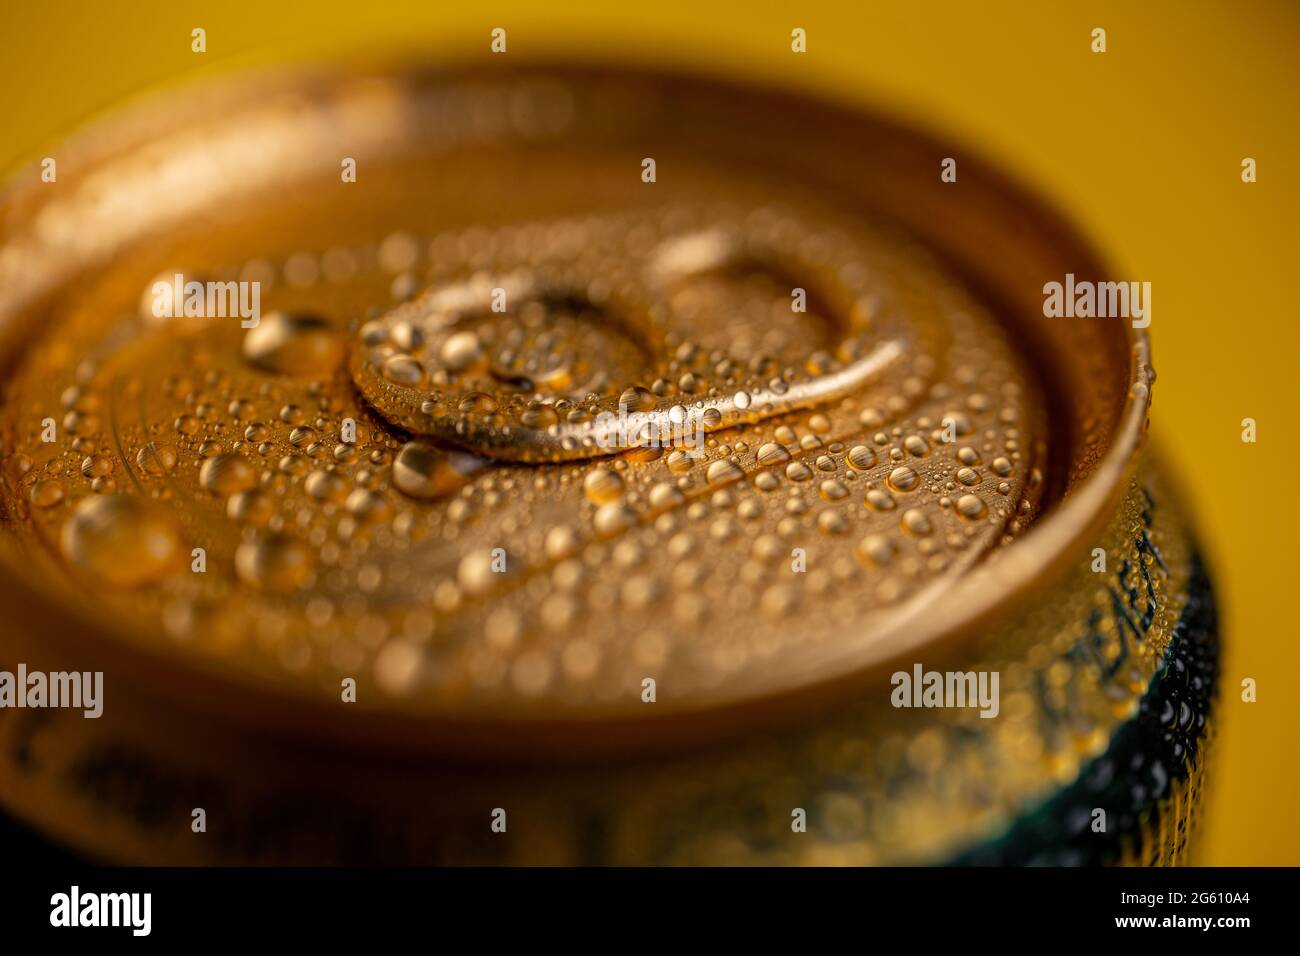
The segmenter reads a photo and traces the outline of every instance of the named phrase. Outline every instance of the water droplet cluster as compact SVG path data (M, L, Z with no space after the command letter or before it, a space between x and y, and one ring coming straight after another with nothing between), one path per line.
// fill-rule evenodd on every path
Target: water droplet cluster
M339 675L359 675L395 707L438 712L514 707L637 707L641 679L651 672L676 695L702 694L816 647L868 634L892 613L985 560L1029 526L1042 504L1046 427L1043 396L1002 325L923 252L826 210L680 204L655 210L420 236L401 232L321 252L303 249L208 274L261 277L265 312L254 329L226 320L166 324L139 312L139 290L66 315L57 333L38 341L7 387L2 420L15 450L4 462L9 503L56 574L136 626L135 635L237 663L264 678L336 689ZM41 442L42 420L57 417L57 441Z

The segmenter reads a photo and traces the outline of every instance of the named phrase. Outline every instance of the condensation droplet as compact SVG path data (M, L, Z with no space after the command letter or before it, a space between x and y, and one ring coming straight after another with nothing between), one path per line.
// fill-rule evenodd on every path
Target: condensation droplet
M107 495L82 499L62 527L61 540L62 551L71 563L104 582L123 587L133 587L157 582L171 575L183 565L184 549L180 530L168 512L146 500L120 495Z
M464 486L486 466L484 460L467 452L442 450L424 441L412 441L403 445L393 462L392 471L393 482L399 491L413 498L429 500L444 497Z
M325 319L312 315L274 312L262 317L258 324L245 332L242 348L243 355L249 363L263 370L291 376L327 376L341 365L345 352L345 347L341 337Z
M237 453L225 453L206 460L201 468L199 477L201 486L210 492L223 496L228 496L255 486L257 482L257 473L251 463Z

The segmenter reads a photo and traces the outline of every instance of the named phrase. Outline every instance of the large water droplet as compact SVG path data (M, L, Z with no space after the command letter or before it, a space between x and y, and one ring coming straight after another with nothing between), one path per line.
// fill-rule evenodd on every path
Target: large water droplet
M206 490L225 497L253 487L257 484L257 472L251 464L237 453L224 453L205 461L200 470L200 483Z
M246 583L261 589L286 592L299 589L310 583L314 573L315 560L312 550L303 542L285 534L272 534L241 543L235 554L235 565L238 576Z
M262 317L259 324L245 332L242 349L245 359L262 370L293 376L328 376L342 363L345 349L342 339L326 320L317 316L276 311Z
M158 581L174 573L183 565L184 548L180 531L168 512L147 501L122 495L88 497L78 504L62 528L61 539L62 550L69 561L102 581L121 587L134 587Z
M467 484L485 465L483 459L465 452L443 450L423 441L412 441L403 446L394 460L392 472L394 485L403 493L413 498L434 499L447 496Z

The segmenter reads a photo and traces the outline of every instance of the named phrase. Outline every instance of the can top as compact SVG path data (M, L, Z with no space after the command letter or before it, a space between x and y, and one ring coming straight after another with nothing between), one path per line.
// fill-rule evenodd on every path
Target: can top
M1036 201L962 153L955 182L940 175L953 150L878 117L784 92L623 69L544 66L295 73L190 92L98 127L62 150L58 183L12 186L0 199L0 332L4 591L22 626L112 659L157 692L287 727L323 727L422 746L483 752L577 741L578 750L698 734L701 711L717 730L837 699L1019 607L1110 514L1144 433L1152 377L1145 334L1118 320L1045 318L1045 283L1104 278L1093 253ZM347 680L366 721L330 716Z

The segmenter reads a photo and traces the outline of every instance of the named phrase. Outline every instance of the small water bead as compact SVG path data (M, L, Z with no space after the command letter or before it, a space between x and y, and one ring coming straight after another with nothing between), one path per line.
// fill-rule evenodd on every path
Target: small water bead
M283 533L272 533L242 542L235 552L235 566L238 577L245 583L259 589L280 592L289 592L301 589L312 582L315 572L315 558L312 549L299 539Z
M923 510L913 508L905 511L901 518L901 525L903 529L913 534L921 536L930 534L933 529L932 523Z
M668 468L675 473L684 473L689 471L693 466L695 458L689 453L680 449L677 449L670 453L665 461Z
M816 459L815 464L817 469L823 471L834 471L836 468L836 462L830 455L821 455Z
M381 522L391 518L393 511L392 505L382 493L366 488L357 488L348 495L344 505L347 511L354 516L365 521L376 522Z
M371 320L362 325L359 332L361 342L368 347L373 348L383 345L389 341L389 327L386 323L375 320Z
M681 491L672 484L665 482L661 482L652 487L649 493L648 498L651 507L656 510L665 510L681 504L685 499Z
M659 445L648 445L631 449L623 454L623 459L629 462L651 462L657 460L663 456L664 452L664 448Z
M912 435L904 439L904 447L911 456L916 457L924 457L929 454L929 448L927 444L920 436Z
M819 487L819 491L823 498L829 501L839 500L848 496L848 489L839 481L831 479L822 482Z
M719 542L729 540L734 536L735 530L735 524L730 516L718 516L709 526L709 534L712 539Z
M284 455L279 461L277 467L282 474L293 476L299 476L306 473L310 466L308 461L300 455Z
M849 450L846 461L850 468L856 471L867 471L877 463L877 456L874 450L864 445L857 445Z
M482 343L478 335L470 331L455 332L445 340L439 352L438 358L442 365L453 372L462 373L476 367L481 367L485 362L485 355ZM398 342L399 347L406 347Z
M277 311L262 317L260 323L245 333L242 345L242 354L249 363L264 371L293 376L328 376L341 365L345 354L345 343L328 321L318 316Z
M603 504L620 499L623 495L624 485L622 477L616 472L606 466L597 466L589 471L585 476L583 484L586 497L595 504Z
M562 560L571 557L576 554L581 546L581 542L576 532L570 527L566 525L558 525L548 530L544 540L543 545L546 555L553 560Z
M106 495L84 498L63 525L60 539L63 553L71 563L102 581L121 587L130 588L159 582L184 567L185 550L179 528L166 510L146 500L122 495Z
M755 487L764 492L770 492L775 490L780 486L780 482L774 473L765 470L756 476L754 482Z
M729 458L722 458L711 463L706 472L706 479L711 486L718 487L740 480L744 477L744 473L738 464Z
M97 404L97 396L93 393L88 393L79 385L70 385L61 393L60 402L63 407L68 410L76 408L88 410Z
M382 692L392 696L402 697L410 695L419 685L425 661L425 652L416 642L404 639L387 641L375 656L374 665L374 675L376 684Z
M895 499L886 492L880 489L869 489L865 496L865 502L872 510L879 511L886 511L894 509L896 505Z
M487 466L483 459L465 452L444 450L424 441L412 441L403 445L393 463L392 470L393 483L401 492L413 498L429 500L444 497L466 485Z
M178 458L176 450L171 445L151 442L143 446L136 455L137 463L144 473L156 476L173 472L177 464Z
M224 453L205 461L199 472L200 485L206 490L217 495L226 496L254 487L257 483L257 472L251 463L237 453Z
M279 419L283 422L290 425L295 426L303 425L307 419L307 414L301 407L295 404L287 404L282 407L279 412Z
M945 411L940 418L945 429L951 427L951 433L960 436L969 434L973 427L968 416L960 411Z
M973 486L979 484L980 480L979 473L972 468L964 467L957 471L956 476L957 480L962 484L968 486Z
M825 434L831 431L832 427L832 423L828 417L821 413L816 413L811 416L808 421L808 425L811 430L818 434Z
M520 421L525 427L537 429L546 429L559 423L559 414L553 405L536 403L529 406L520 414Z
M91 479L107 475L112 471L112 461L104 456L94 455L87 457L82 461L80 469L83 476Z
M465 593L474 596L483 596L496 588L505 576L506 572L497 570L498 567L510 568L508 561L503 565L498 565L498 560L491 549L478 549L462 557L457 567L457 583Z
M766 467L788 462L791 456L786 447L778 442L769 442L761 445L757 453L757 461L758 465Z
M986 507L984 503L977 495L967 494L958 499L956 503L956 509L961 516L968 520L976 520L982 517L986 512Z
M397 354L387 358L382 365L381 373L384 379L395 384L411 387L417 386L423 383L425 379L425 369L419 361L409 355Z
M234 494L227 500L226 509L229 518L239 523L253 527L264 527L269 523L274 513L274 502L270 494L260 489L252 489Z
M304 490L312 497L320 501L339 502L348 494L349 490L347 481L337 473L324 470L317 470L308 475L304 483Z
M974 466L979 464L981 460L977 451L968 446L963 446L958 452L957 456L960 463L966 466Z
M480 391L475 391L467 394L462 398L458 406L460 412L468 414L481 414L488 415L496 413L499 408L498 402L490 394Z
M993 460L991 467L996 474L1001 477L1009 477L1014 471L1014 467L1011 461L1004 457L998 457Z
M817 518L817 526L823 533L832 534L842 534L848 531L848 523L844 516L838 511L827 510L820 513Z
M90 437L98 434L100 429L100 420L96 415L79 411L70 411L63 417L63 427L72 434Z
M795 461L788 464L785 470L786 477L795 482L800 482L808 480L812 477L812 470L804 463L799 461Z
M889 537L879 534L872 534L863 538L855 547L855 555L862 564L869 566L880 567L887 564L895 551L895 545Z
M621 501L615 501L601 506L597 509L594 519L595 530L603 537L612 537L633 526L637 522L636 514Z
M789 586L779 585L765 590L760 598L759 607L761 612L769 619L775 621L782 621L791 615L797 604L797 595Z
M40 508L48 508L53 507L63 501L65 494L63 486L55 479L42 479L35 482L29 491L29 499L33 506Z
M916 471L908 466L900 466L892 470L887 480L890 487L896 491L907 492L916 488L920 482L920 478Z
M656 397L652 391L640 386L630 386L621 393L618 402L620 412L627 414L652 411L657 405Z
M353 480L357 486L374 490L379 490L381 486L381 480L379 474L372 470L367 468L360 468L353 472Z

